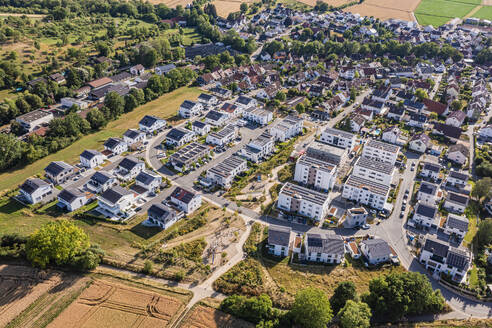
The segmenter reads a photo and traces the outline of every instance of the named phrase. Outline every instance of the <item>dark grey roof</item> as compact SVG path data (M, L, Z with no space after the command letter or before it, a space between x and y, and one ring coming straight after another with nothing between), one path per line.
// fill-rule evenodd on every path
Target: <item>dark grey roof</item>
M183 137L189 133L191 133L191 131L189 131L179 128L174 128L168 132L166 136L166 139L170 139L178 141L182 139Z
M115 138L111 137L112 138L107 139L105 143L104 142L104 147L108 148L109 149L113 149L119 144L124 142L123 140L119 138Z
M404 111L404 109L403 107L395 106L391 106L389 112L389 113L400 116L403 115Z
M207 124L200 121L194 121L192 124L192 126L194 126L200 129L204 128Z
M271 245L277 245L282 246L289 247L290 236L291 234L291 229L290 227L286 227L274 225L270 225L269 227L268 234L268 244Z
M130 138L130 139L134 139L138 137L138 136L143 133L135 129L128 129L124 134L124 136Z
M189 100L185 100L181 105L181 107L188 109L189 109L193 108L196 104L197 103Z
M433 172L438 173L440 172L441 166L437 164L426 162L425 161L423 168L424 170L428 170Z
M145 185L149 185L152 181L159 178L160 177L156 176L144 171L143 171L139 173L135 179L139 182Z
M96 156L99 155L101 155L101 153L95 150L84 150L80 156L88 160L90 160Z
M331 254L343 255L345 251L344 250L344 241L340 236L336 235L332 235L324 234L326 235L308 233L307 236L308 252Z
M449 214L447 219L446 226L450 228L455 228L465 232L468 231L469 220L464 217L456 216L458 215Z
M90 179L100 184L104 184L111 179L115 178L109 173L105 171L97 171L92 175Z
M432 184L427 182L422 182L420 186L419 191L420 192L431 195L435 195L437 191L437 185Z
M425 123L427 121L427 117L426 116L422 114L410 113L410 117L412 121L416 121L420 123Z
M446 200L449 201L466 206L468 203L468 197L458 194L452 192L448 192L448 194Z
M460 138L462 132L461 128L458 128L453 126L440 123L436 123L433 128L438 131L447 137L458 139Z
M244 105L249 105L253 100L252 98L244 96L239 96L237 100L236 101L236 102L241 104Z
M51 175L56 176L65 171L67 171L73 169L73 166L70 165L62 161L53 161L55 162L51 162L44 170Z
M386 241L382 239L368 239L361 242L361 243L366 245L368 250L368 253L370 253L371 257L383 257L388 255L392 253L390 247Z
M165 74L176 68L175 64L166 64L168 65L159 66L158 69L164 73Z
M167 206L166 206L162 204L158 203L156 204L152 204L150 208L147 211L148 215L159 221L164 222L168 221L172 219L176 216L176 212L172 209Z
M187 204L195 197L195 193L188 191L180 187L176 187L173 192L172 191L171 197L179 200Z
M78 189L74 188L68 188L63 190L58 194L58 198L59 198L69 203L73 202L76 199L83 196L85 194Z
M114 204L120 200L123 196L133 194L130 191L118 185L117 185L105 191L105 192L101 194L101 198L110 202Z
M464 270L469 264L470 260L470 256L468 252L451 246L447 255L447 259L446 262L448 266L456 267L460 270Z
M160 118L155 116L146 115L140 120L139 125L142 125L146 127L152 127L152 125L156 122L163 119Z
M417 204L416 213L422 216L430 218L434 218L436 214L437 210L437 208L433 206L428 206L421 203Z
M448 244L433 237L427 237L423 249L430 252L435 255L445 258L447 255L449 249L449 245Z
M45 186L49 186L50 184L38 178L30 178L25 181L20 187L22 190L29 194L31 194L37 190L38 189Z
M217 121L221 119L221 118L226 116L226 114L213 110L212 110L208 112L206 116L207 119L212 119L210 120Z
M198 99L200 100L207 101L207 102L211 100L214 96L207 94L203 93L199 95Z
M469 181L468 180L468 176L467 174L452 170L451 172L450 170L449 176L453 178L461 180L465 182Z
M131 78L132 76L131 74L125 71L118 74L111 76L110 79L114 82L118 82L127 80Z
M119 164L118 166L123 168L129 171L131 170L137 165L144 162L132 156L129 156L124 158L123 159Z

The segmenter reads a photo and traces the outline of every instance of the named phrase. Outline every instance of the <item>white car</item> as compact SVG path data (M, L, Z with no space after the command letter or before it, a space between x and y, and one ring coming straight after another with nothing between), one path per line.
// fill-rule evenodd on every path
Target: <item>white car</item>
M362 224L362 229L366 230L370 229L370 225L368 224L364 224L363 226Z

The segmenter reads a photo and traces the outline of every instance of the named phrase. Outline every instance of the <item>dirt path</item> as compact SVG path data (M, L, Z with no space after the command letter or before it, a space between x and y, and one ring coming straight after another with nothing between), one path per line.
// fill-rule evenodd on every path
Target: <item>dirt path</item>
M43 18L47 15L39 14L29 14L11 13L0 13L0 16L9 16L18 17L25 16L31 18Z
M473 9L466 15L462 18L465 19L471 17L483 7L483 5L479 5L477 6ZM488 0L484 0L483 0L484 2ZM490 1L492 0L489 0Z

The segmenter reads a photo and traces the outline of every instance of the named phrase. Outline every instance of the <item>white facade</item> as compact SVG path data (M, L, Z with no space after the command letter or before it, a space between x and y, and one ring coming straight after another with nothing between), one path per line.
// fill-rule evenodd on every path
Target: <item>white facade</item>
M357 227L366 224L366 220L368 215L368 212L362 207L358 208L352 208L347 210L345 219L344 223L344 227L349 228Z
M118 155L128 151L128 144L123 141L122 139L116 138L110 138L105 142L104 146L105 150L111 151L114 155Z
M358 159L353 168L353 175L357 177L372 181L381 184L386 185L390 185L392 181L394 172L394 166L388 163L378 161L368 157L361 156Z
M389 262L393 256L391 249L387 243L383 240L379 239L368 239L360 242L360 249L363 255L367 258L368 262L372 265L377 265L381 263Z
M373 140L369 140L364 146L363 150L362 155L367 157L371 157L377 160L389 163L395 165L400 147L394 145L379 141Z
M327 215L330 198L328 194L326 194L315 191L296 185L287 182L282 188L279 194L277 205L278 208L285 211L302 215L318 221L322 220Z
M30 204L36 204L40 202L47 196L51 194L53 190L53 185L43 180L36 178L30 178L25 181L20 187L19 191L21 196Z
M198 102L186 101L180 106L179 111L179 115L184 118L188 118L200 115L201 111L203 111L203 104Z
M135 202L136 199L134 194L123 188L118 186L116 186L111 189L106 190L102 195L98 197L98 211L109 217L126 217L129 210Z
M222 162L206 171L206 179L213 183L221 186L225 188L229 188L232 184L234 177L243 172L247 170L247 161L237 156L231 156Z
M355 145L356 139L356 135L348 132L331 128L326 128L321 134L319 141L338 147L352 151Z
M92 150L88 150L90 151L84 151L80 156L80 161L81 165L87 168L94 168L102 164L106 158L106 156L99 152Z
M245 109L243 112L243 118L249 121L256 123L260 125L266 125L273 120L273 113L270 111L264 109L252 107L252 108Z
M302 133L303 129L303 119L291 117L288 117L281 121L275 124L269 129L270 135L272 135L276 141L283 142L296 136Z
M437 228L439 221L439 217L438 212L436 207L424 204L419 202L416 207L412 220L418 224L426 227Z
M306 155L303 155L297 160L295 170L294 181L299 182L305 185L312 186L315 188L323 190L331 190L335 184L337 168L336 165L331 164L318 159L313 158Z
M202 199L201 195L190 192L182 188L178 187L173 191L170 199L172 203L176 204L178 208L187 214L192 213L200 207L202 203Z
M355 201L361 204L363 204L379 210L384 209L385 204L387 200L389 193L389 187L385 185L369 180L351 175L344 184L342 196L343 198Z

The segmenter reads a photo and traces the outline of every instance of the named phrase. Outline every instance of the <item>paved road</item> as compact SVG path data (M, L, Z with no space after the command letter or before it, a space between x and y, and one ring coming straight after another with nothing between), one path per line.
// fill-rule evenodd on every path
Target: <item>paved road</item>
M397 253L403 266L408 270L428 274L425 269L412 254L408 245L404 226L409 209L407 205L404 218L400 219L400 214L405 190L412 191L416 170L420 157L421 156L408 151L406 169L400 176L402 180L399 193L394 204L394 210L391 216L380 224L371 226L370 230L356 231L342 228L333 230L332 232L345 236L372 234L389 241ZM443 288L431 276L430 279L434 289L440 289L448 304L452 307L454 311L437 317L444 319L459 319L471 317L492 317L492 303L483 303L473 302ZM214 194L206 193L202 197L207 201L221 207L226 207L230 211L238 211L244 219L257 221L264 223L290 226L293 231L301 233L327 231L327 230L265 216L244 207L238 207L236 203ZM212 282L243 258L242 246L247 237L247 233L242 236L237 246L239 251L237 255L225 266L219 269L203 283L197 286L188 288L196 293L192 301L195 302L204 297L212 296ZM213 162L209 163L185 176L180 177L171 175L172 184L188 188L194 188L193 183L203 171L213 167L214 163L223 159L235 152L250 139L243 136L243 141L215 158ZM149 144L146 154L146 159L152 167L162 174L167 175L169 172L163 168L157 157L157 148L164 139L163 135L154 138ZM351 105L334 119L328 122L327 126L332 127L347 116L354 109ZM359 96L356 101L360 103L370 91L366 91ZM423 316L421 320L428 320L433 318ZM260 134L264 128L254 130ZM414 170L412 170L412 163L415 163Z

